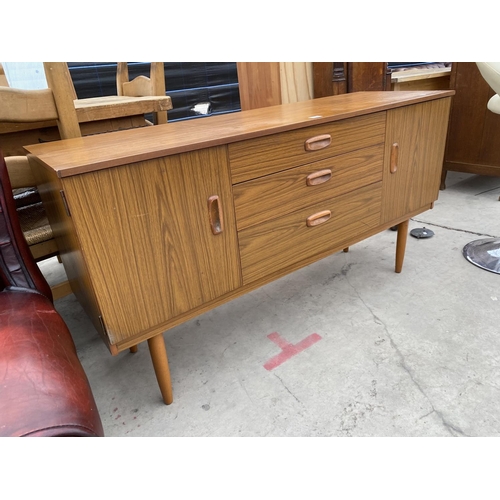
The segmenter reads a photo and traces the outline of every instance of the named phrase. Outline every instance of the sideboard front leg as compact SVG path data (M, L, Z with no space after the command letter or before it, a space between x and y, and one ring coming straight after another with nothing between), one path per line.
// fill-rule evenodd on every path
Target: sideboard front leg
M168 405L173 402L173 396L170 373L167 354L163 334L160 334L148 339L148 344L151 357L156 376L161 393L165 404Z
M402 269L404 258L407 239L409 223L409 219L397 225L398 232L397 232L396 255L395 272L400 273Z

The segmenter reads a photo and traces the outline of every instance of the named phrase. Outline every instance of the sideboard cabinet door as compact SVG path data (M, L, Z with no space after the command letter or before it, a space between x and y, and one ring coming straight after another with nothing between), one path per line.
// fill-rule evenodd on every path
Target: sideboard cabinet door
M386 139L383 180L381 224L387 223L400 217L431 205L438 197L445 143L450 102L450 97L391 110L387 110Z
M241 285L241 274L231 187L226 147L222 146L96 171L64 179L64 187L85 261L86 261L106 330L112 344L149 330L183 313L225 294Z

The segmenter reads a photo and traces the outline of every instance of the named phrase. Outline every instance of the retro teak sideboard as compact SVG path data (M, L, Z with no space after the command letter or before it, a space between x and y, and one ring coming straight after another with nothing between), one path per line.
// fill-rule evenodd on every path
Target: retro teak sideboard
M396 273L401 271L410 217L431 208L438 195L452 90L414 92L360 92L168 124L30 146L26 147L73 291L114 355L147 340L164 403L172 403L172 389L163 332L208 310L397 224Z

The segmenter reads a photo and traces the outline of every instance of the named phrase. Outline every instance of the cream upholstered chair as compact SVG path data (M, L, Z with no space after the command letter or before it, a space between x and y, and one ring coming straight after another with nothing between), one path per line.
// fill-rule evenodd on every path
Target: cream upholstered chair
M500 274L500 238L488 238L475 240L467 244L463 249L463 254L466 259L473 264L485 270ZM476 63L481 74L484 79L496 94L488 101L487 107L492 113L500 114L500 62L479 62Z
M487 105L489 110L500 115L500 62L479 62L476 63L481 74L490 87L497 93L490 99Z

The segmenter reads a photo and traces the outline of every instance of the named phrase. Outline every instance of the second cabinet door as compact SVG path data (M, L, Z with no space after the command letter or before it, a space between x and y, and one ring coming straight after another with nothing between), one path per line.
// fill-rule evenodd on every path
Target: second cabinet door
M223 146L131 164L72 177L65 180L64 186L84 258L88 267L99 306L111 343L115 343L159 325L183 313L233 290L242 284L233 204L226 150Z
M407 214L429 206L437 199L442 169L450 103L450 98L446 98L387 111L386 142L383 181L381 224L387 223Z

